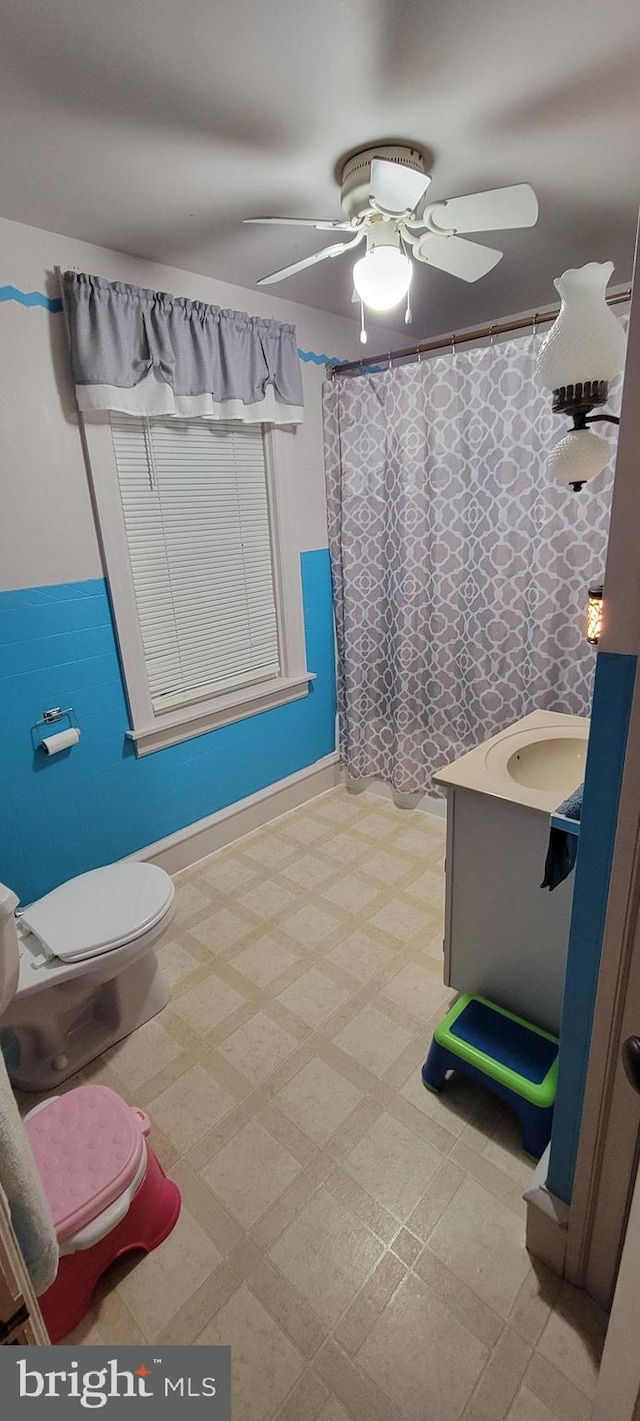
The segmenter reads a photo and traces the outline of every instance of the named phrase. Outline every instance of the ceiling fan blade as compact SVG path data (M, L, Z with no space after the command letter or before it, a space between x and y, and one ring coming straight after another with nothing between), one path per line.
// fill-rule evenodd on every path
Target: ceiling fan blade
M430 184L431 179L428 175L417 173L413 170L398 163L375 157L371 162L370 185L370 194L377 206L387 213L394 214L413 212Z
M428 206L425 215L434 226L445 231L453 229L456 233L491 231L532 226L536 223L538 215L538 205L535 193L528 184L518 184L499 189L450 199Z
M353 230L353 223L349 221L301 218L283 217L252 217L243 219L243 224L270 224L301 227L310 227L317 230L338 231L346 231Z
M502 257L503 252L454 236L449 236L427 233L413 246L414 256L426 263L468 282L475 282L494 268Z
M364 236L364 232L357 234L353 240L330 245L311 255L284 268L280 269L261 278L257 282L258 286L268 285L285 279L305 269L329 258L334 258L341 255L358 244Z

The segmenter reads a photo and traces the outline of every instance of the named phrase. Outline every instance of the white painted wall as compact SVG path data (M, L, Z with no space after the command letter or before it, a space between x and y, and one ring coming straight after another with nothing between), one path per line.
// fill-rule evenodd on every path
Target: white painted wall
M0 590L86 579L103 574L80 443L63 315L51 315L41 307L27 308L11 300L0 302L0 457L2 504L0 515ZM299 348L352 359L360 352L357 321L331 315L279 298L268 291L249 290L16 223L0 219L0 285L59 295L54 267L73 268L292 323L296 326ZM306 551L327 545L322 437L321 390L324 371L314 364L303 364L306 421L294 434L299 484L295 510L299 548Z

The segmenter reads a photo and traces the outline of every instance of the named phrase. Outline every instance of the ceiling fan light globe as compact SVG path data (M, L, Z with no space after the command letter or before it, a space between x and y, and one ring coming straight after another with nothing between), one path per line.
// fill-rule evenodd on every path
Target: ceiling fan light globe
M360 298L371 310L382 311L391 310L406 297L411 281L413 268L410 260L398 247L385 245L372 248L365 256L355 263L353 271L354 287Z

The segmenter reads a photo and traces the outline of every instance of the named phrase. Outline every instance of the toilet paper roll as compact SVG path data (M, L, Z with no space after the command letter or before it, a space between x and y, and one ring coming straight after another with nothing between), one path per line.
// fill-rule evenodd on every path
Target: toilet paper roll
M54 755L78 743L79 742L81 733L79 729L75 727L71 727L63 731L48 737L44 737L41 742L42 749L48 755Z

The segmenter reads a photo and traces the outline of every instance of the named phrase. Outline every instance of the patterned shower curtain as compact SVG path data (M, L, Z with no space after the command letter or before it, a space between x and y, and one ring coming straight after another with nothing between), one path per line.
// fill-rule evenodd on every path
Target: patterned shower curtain
M603 579L612 483L612 468L578 493L551 483L545 466L548 452L566 427L536 378L536 339L529 335L492 346L428 359L364 376L335 375L325 386L324 407L329 529L337 639L341 755L351 778L377 777L403 792L437 792L431 782L433 772L535 708L585 715L589 712L595 651L584 639L587 584Z

